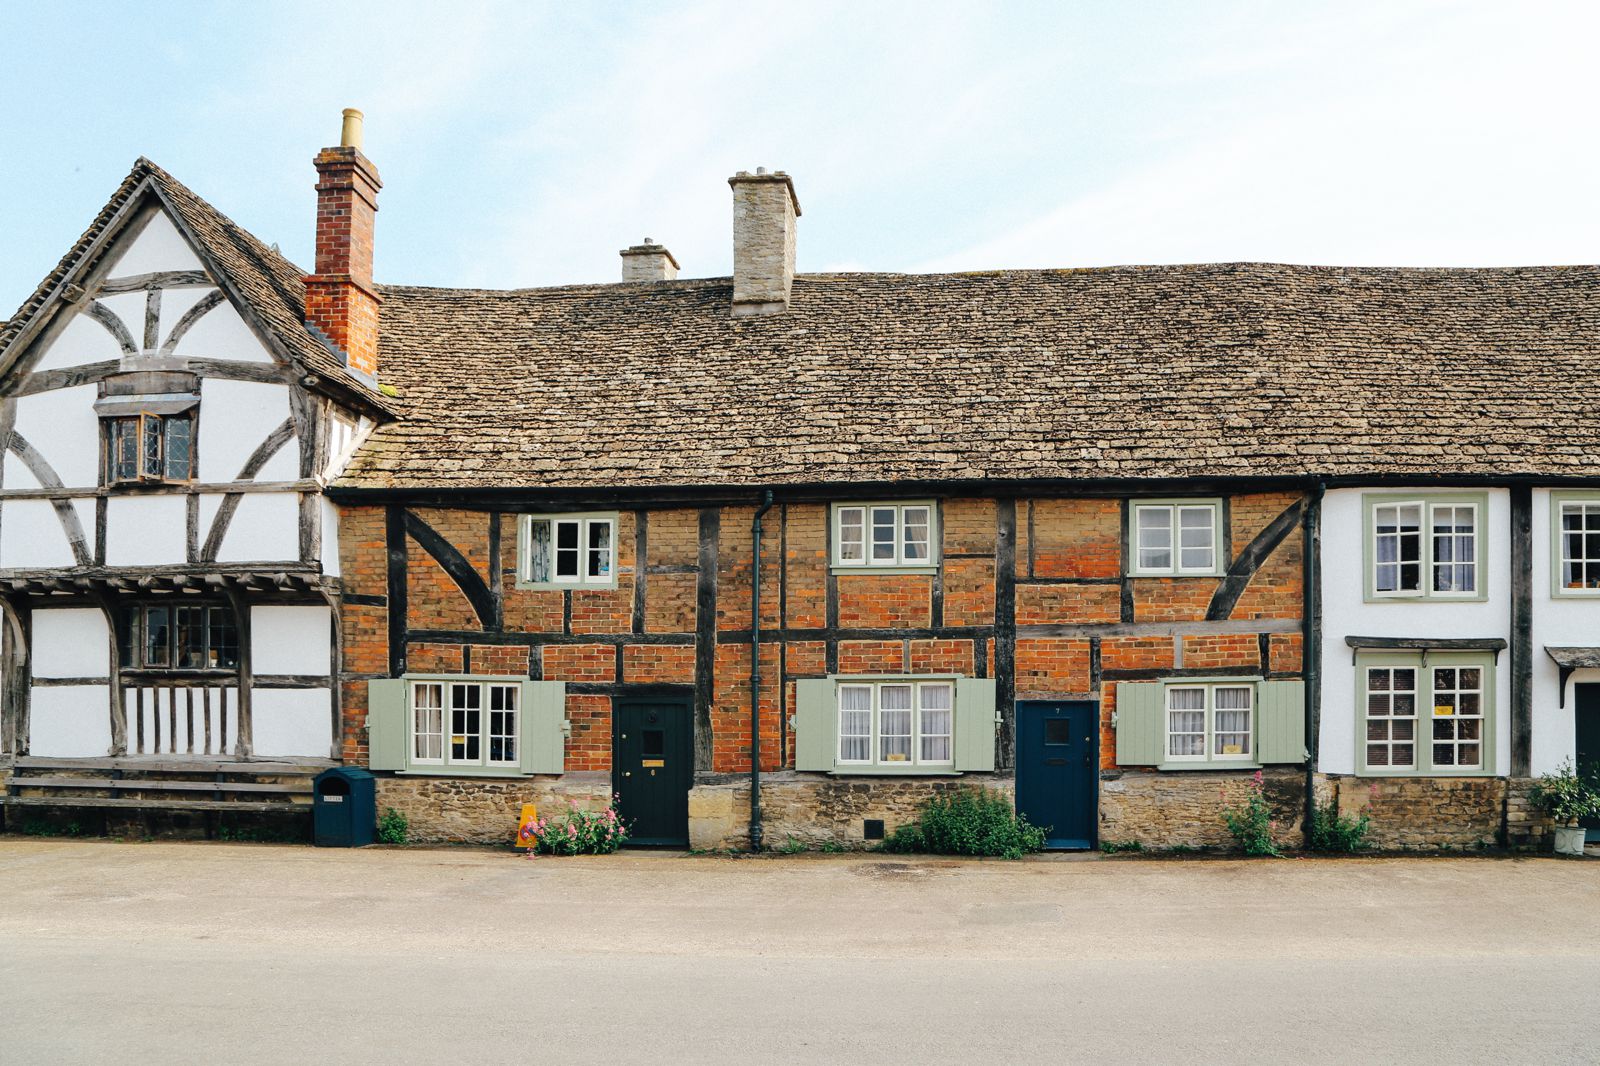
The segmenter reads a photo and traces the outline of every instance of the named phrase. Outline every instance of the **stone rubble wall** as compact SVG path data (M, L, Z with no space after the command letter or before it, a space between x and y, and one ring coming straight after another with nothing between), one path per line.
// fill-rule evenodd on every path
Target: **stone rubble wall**
M380 819L387 808L398 810L408 820L409 838L412 843L513 844L523 804L535 804L542 818L562 812L575 800L582 809L603 810L610 799L610 775L599 773L570 773L513 779L458 777L378 777L377 782L377 808Z
M1223 820L1223 809L1244 805L1254 772L1195 772L1130 772L1102 775L1099 810L1100 841L1112 844L1137 843L1146 850L1182 848L1231 850L1235 846ZM1305 776L1302 770L1264 770L1263 789L1272 811L1274 840L1283 848L1298 848L1302 845L1305 802Z
M1365 811L1371 823L1366 841L1374 848L1389 850L1430 850L1509 848L1537 850L1547 849L1551 828L1550 819L1530 804L1527 795L1534 783L1532 779L1415 777L1365 778L1323 776L1341 814L1352 818Z

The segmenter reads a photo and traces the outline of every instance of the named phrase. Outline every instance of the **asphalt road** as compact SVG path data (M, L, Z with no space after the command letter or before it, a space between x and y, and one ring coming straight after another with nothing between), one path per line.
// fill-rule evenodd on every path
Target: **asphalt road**
M1520 1063L1600 1062L1600 862L1545 859L954 862L842 856L747 860L630 854L599 859L533 860L476 850L334 851L259 845L66 842L0 838L0 1063L408 1063L767 1062Z

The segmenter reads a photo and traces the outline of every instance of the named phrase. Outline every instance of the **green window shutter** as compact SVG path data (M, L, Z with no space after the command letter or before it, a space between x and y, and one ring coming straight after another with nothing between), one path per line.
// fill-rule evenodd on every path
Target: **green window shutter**
M1304 681L1296 679L1264 681L1257 686L1257 698L1259 709L1258 742L1258 761L1262 763L1303 763L1306 759L1305 708Z
M1116 685L1116 760L1119 765L1156 765L1164 762L1166 746L1164 719L1165 710L1164 685L1152 682L1121 682Z
M805 679L796 681L795 745L795 765L797 770L830 771L834 769L837 746L837 714L834 682L827 679Z
M408 739L407 720L408 715L407 682L403 679L379 679L369 681L367 688L367 717L369 768L377 770L404 770Z
M989 772L995 769L996 725L996 682L992 679L962 678L956 681L954 756L955 770Z
M521 768L524 773L564 774L565 722L565 682L525 681L520 683L521 735Z

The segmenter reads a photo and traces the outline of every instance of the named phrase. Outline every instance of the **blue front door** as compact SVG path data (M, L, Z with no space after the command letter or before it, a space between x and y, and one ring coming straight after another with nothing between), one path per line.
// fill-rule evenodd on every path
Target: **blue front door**
M1098 772L1098 705L1092 701L1044 702L1027 701L1017 704L1017 808L1032 824L1047 829L1047 847L1054 849L1088 849L1094 845Z

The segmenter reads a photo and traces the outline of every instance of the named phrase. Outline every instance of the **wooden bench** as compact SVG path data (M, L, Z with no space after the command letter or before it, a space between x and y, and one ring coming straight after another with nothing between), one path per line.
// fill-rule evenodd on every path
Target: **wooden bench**
M0 807L54 807L218 812L304 814L312 811L313 776L334 763L245 762L209 759L143 758L56 759L21 757L15 761ZM290 781L261 781L266 776L295 778Z

